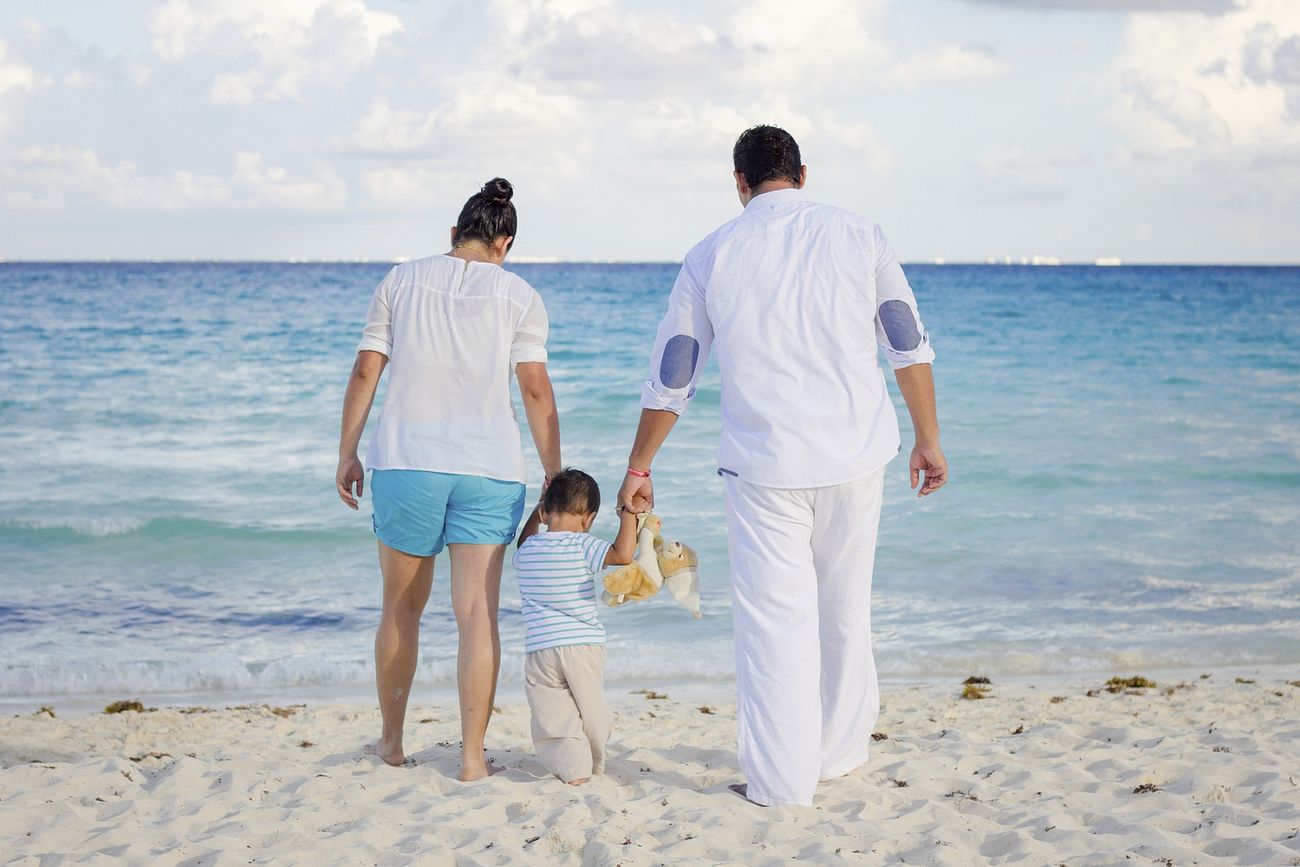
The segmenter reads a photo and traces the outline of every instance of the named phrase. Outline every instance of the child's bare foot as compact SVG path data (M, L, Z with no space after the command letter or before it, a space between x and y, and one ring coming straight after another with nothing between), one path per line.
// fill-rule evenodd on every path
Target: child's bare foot
M583 778L579 779L568 781L568 785L574 786L578 786L583 785L589 782L590 778Z
M381 740L363 745L363 753L378 757L391 766L402 766L405 762L405 757L400 745L394 748L386 745Z

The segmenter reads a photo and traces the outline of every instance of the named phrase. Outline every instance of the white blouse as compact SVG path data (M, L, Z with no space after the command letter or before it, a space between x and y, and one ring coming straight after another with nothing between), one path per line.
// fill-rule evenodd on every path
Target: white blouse
M493 264L467 261L445 255L437 255L395 266L376 289L367 314L363 337L356 349L380 352L389 357L387 393L363 463L370 469L414 469L479 476L522 483L527 481L519 427L509 391L515 363L547 361L548 318L541 297L524 279Z
M687 253L658 332L649 378L643 386L642 407L682 413L695 393L700 374L713 348L721 367L722 432L718 470L758 485L780 488L803 488L841 484L867 475L893 458L901 448L898 423L876 355L882 352L892 369L932 362L935 357L911 289L892 249L878 225L855 213L806 200L799 189L782 189L753 197L742 214L713 232Z

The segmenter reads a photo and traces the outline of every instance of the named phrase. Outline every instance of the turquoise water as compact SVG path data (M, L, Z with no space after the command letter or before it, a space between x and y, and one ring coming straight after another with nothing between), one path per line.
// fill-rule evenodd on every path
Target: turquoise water
M908 269L939 356L936 371L952 485L923 502L909 496L903 460L890 466L875 583L874 624L881 672L894 678L1300 662L1300 268L1059 268L915 266ZM388 266L336 264L0 264L0 483L0 700L98 694L369 689L372 631L378 615L378 575L368 515L343 508L333 491L339 403L367 301ZM562 416L566 461L594 473L610 499L621 478L652 335L677 269L666 265L518 265L546 299L552 321L551 366ZM656 465L657 499L667 535L692 543L703 557L704 620L662 601L607 613L613 678L724 679L732 672L722 497L712 458L719 426L716 364ZM420 683L433 689L452 683L454 631L441 572L423 631ZM502 616L506 685L520 677L522 632L513 577L506 572ZM615 521L607 509L595 530L612 536Z

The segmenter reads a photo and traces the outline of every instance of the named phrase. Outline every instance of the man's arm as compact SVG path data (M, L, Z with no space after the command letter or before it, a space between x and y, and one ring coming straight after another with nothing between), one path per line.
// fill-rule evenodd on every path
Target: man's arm
M917 496L925 496L940 489L947 482L947 462L940 444L934 383L931 365L925 362L895 369L896 378L911 417L915 435L915 444L909 460L911 488L916 488L924 473L924 481Z
M678 419L678 414L668 410L643 409L641 415L635 440L629 459L629 470L638 470L648 473L655 457ZM648 508L653 510L654 502L653 485L650 476L641 477L628 472L618 496L618 502L625 509L633 509L635 498L643 498Z
M642 390L642 412L633 448L629 458L629 472L620 491L619 502L624 508L634 508L633 497L642 496L653 509L653 486L648 475L653 460L678 418L694 397L699 379L706 364L714 335L702 285L694 275L689 254L670 293L667 311L659 326L651 359L651 370Z
M339 459L336 474L336 489L342 501L352 509L358 509L357 497L362 496L364 483L364 469L357 455L360 439L372 406L379 379L389 359L381 351L363 350L357 354L344 397L340 433Z

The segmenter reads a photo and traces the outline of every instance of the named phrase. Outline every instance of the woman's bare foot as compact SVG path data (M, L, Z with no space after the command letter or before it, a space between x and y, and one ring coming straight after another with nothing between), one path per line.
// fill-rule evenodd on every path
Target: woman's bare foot
M590 778L583 778L579 779L568 781L568 785L575 786L579 786L588 783Z
M502 768L488 762L484 756L478 757L477 762L462 756L459 778L461 782L472 782L500 772Z
M365 744L362 750L364 754L378 757L391 766L402 766L407 761L400 746L394 749L386 746L381 741Z

